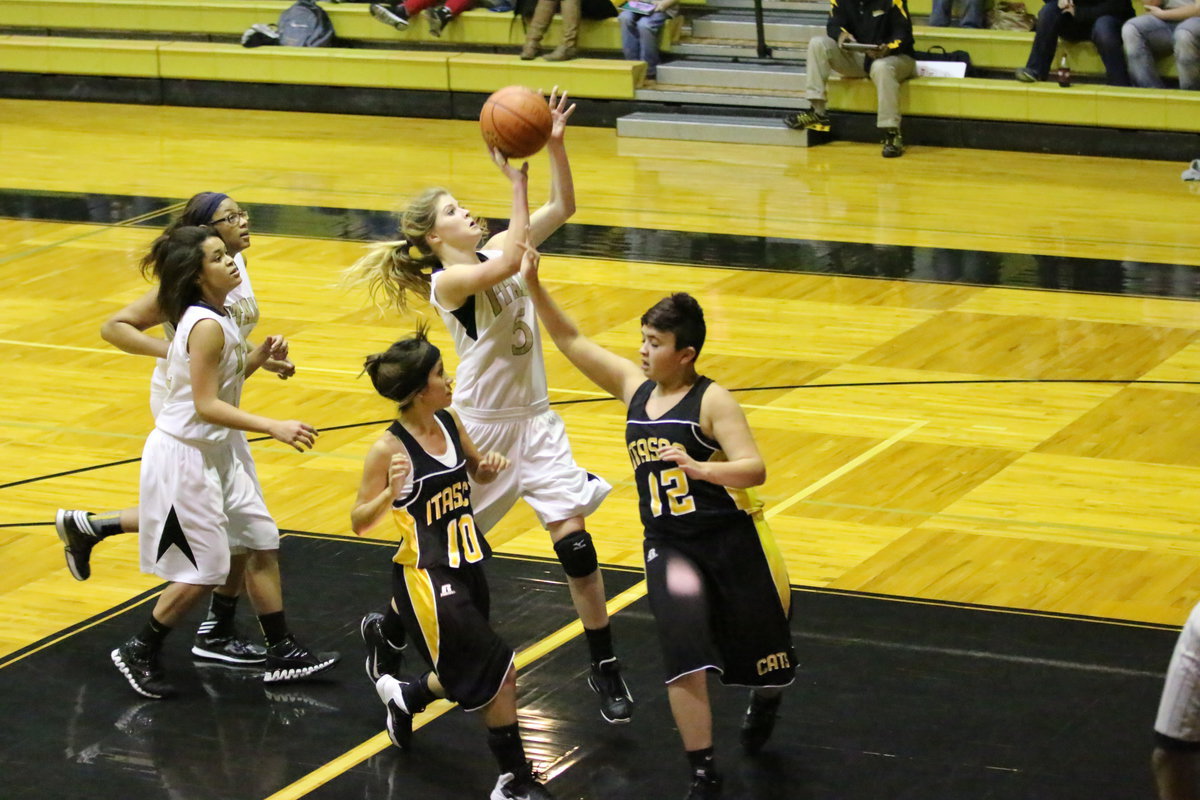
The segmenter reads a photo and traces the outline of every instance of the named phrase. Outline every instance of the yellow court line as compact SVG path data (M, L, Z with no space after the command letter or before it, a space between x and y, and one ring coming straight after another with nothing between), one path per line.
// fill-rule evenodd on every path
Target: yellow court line
M386 733L379 733L371 738L268 797L266 800L297 800L390 746L390 741ZM583 630L580 620L575 620L518 653L515 660L516 668L521 671L528 665L581 634ZM642 580L614 597L606 605L611 616L644 596L646 591L645 581ZM454 708L457 704L444 700L439 700L414 717L413 726L415 731Z
M777 504L764 514L769 519L785 511L825 486L866 462L925 425L926 423L922 421L912 424L903 430L898 432L807 487L796 493L781 503Z

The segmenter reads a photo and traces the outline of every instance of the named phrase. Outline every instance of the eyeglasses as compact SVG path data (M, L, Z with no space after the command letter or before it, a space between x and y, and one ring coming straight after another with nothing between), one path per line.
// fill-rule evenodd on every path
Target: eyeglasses
M230 212L227 216L221 217L211 220L210 224L214 224L223 222L232 226L243 220L249 221L249 213L243 210L234 212Z

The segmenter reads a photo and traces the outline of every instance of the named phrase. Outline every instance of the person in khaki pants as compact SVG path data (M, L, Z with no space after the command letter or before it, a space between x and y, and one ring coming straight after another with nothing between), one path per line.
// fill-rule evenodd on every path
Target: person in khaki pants
M912 26L905 0L833 0L826 28L827 35L813 37L809 42L807 60L807 97L812 105L810 109L783 117L785 124L794 129L829 130L830 125L827 113L826 86L831 70L848 77L860 78L869 77L876 87L878 100L877 125L883 132L883 157L899 157L904 151L900 127L899 95L900 83L916 75L916 63L914 58Z
M561 5L562 25L562 38L558 47L543 57L547 61L562 61L574 59L577 54L577 41L580 22L582 15L582 0L537 0L532 16L529 20L526 39L520 54L521 60L532 60L539 54L540 42L551 22L556 11Z

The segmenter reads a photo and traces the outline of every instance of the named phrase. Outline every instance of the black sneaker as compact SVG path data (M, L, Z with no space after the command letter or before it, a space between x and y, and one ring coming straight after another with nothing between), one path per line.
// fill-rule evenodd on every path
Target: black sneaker
M65 548L65 559L70 572L76 580L83 581L90 577L90 552L98 540L87 518L89 512L78 510L58 509L55 520L56 531Z
M800 112L788 114L783 117L784 124L791 129L804 130L829 131L831 124L829 117L811 108Z
M742 727L740 737L743 750L748 754L757 754L769 739L775 725L783 694L766 697L752 691Z
M504 773L500 775L490 796L490 800L556 800L544 785L538 782L531 772L523 776L516 776L512 773Z
M437 6L426 10L425 12L428 22L429 33L435 37L440 37L444 27L447 24L453 19L453 13L445 6Z
M616 658L610 658L598 663L593 663L587 684L599 695L601 713L604 719L611 724L624 724L631 720L633 700L627 686L620 674L619 664Z
M224 630L220 629L216 620L204 620L198 629L191 650L192 655L199 659L242 665L255 665L265 663L267 654L266 648L240 636L237 630L231 626Z
M297 642L294 636L289 634L286 638L266 647L266 669L263 675L263 680L268 683L286 682L311 677L332 668L340 659L340 654L335 651L313 653Z
M707 771L697 771L693 773L691 786L684 800L716 800L720 798L723 781L720 776Z
M883 141L882 154L883 158L893 158L901 156L904 152L903 139L899 129L887 129L885 132L885 137Z
M407 707L403 695L404 683L385 673L376 682L377 694L387 707L387 732L392 743L401 750L410 750L413 731L413 715Z
M375 20L388 25L398 30L405 30L409 24L407 12L402 4L390 5L376 3L370 5L369 10L371 15Z
M371 682L376 682L384 674L397 675L402 667L404 645L395 648L386 638L381 629L383 614L372 612L364 616L360 624L360 632L367 651L365 666L366 672Z
M113 662L134 690L143 696L152 699L162 699L176 694L174 688L166 681L165 674L159 662L159 652L134 636L109 654Z

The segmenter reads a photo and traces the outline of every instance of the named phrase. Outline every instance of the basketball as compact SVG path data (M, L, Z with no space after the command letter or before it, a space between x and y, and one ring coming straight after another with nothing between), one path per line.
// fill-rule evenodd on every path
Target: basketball
M481 133L485 141L509 158L526 158L541 150L549 139L552 127L552 118L545 97L523 86L508 86L493 93L484 103L480 116Z

